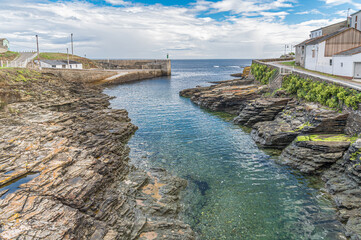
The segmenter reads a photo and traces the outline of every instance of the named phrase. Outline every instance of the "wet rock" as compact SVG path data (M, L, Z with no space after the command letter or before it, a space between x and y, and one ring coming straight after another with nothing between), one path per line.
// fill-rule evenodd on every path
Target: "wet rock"
M295 139L292 144L285 148L280 157L282 163L290 166L301 171L308 174L316 174L330 166L341 158L350 145L350 140L346 138L338 140L337 137L342 138L343 136L339 137L338 135L321 135L317 136L302 136Z
M287 104L290 99L288 98L261 98L249 102L241 111L238 116L234 119L234 123L251 127L255 124L259 122L270 121L274 120L277 114L282 111Z

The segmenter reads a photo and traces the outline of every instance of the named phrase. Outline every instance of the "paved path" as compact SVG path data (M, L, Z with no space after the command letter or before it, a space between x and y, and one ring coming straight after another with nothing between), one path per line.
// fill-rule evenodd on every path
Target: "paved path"
M10 66L17 67L23 67L25 68L28 63L31 62L34 57L36 57L37 54L33 52L22 52L17 58L10 62Z
M361 82L360 82L353 80L344 80L337 78L331 77L301 69L295 68L291 66L287 66L279 63L280 62L268 62L265 64L267 64L280 68L286 69L291 71L294 72L305 74L322 79L326 80L327 81L332 82L348 87L352 88L356 90L361 91Z

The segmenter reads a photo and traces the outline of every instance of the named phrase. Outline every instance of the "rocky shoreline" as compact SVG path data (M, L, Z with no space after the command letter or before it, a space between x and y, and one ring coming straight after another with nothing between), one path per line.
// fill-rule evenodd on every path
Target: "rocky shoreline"
M193 102L201 107L216 111L222 111L235 114L234 123L252 128L251 135L255 142L262 148L270 148L283 150L280 156L280 164L288 165L306 174L319 176L325 183L325 189L333 198L337 207L339 220L345 224L346 234L350 239L357 240L361 239L361 138L357 137L361 130L358 119L353 116L358 115L351 110L341 112L330 109L314 103L303 102L283 91L272 92L268 85L262 85L250 75L249 79L224 81L208 87L198 87L181 91L179 96L188 97ZM352 135L345 135L352 132Z
M0 160L0 239L194 239L195 235L189 226L183 222L179 215L181 208L179 202L180 191L185 188L187 181L169 175L162 169L152 169L146 172L129 165L127 142L138 128L130 122L126 110L109 109L109 97L102 93L101 87L86 86L80 81L69 81L49 73L43 74L36 71L9 69L0 71L0 121L2 126L0 136L1 155Z

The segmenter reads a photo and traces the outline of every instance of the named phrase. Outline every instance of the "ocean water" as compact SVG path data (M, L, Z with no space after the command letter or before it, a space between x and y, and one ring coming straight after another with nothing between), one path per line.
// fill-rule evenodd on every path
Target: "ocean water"
M341 223L336 220L333 203L322 190L319 180L307 177L287 167L276 164L278 156L271 151L264 151L258 148L247 131L231 122L232 116L222 113L209 112L193 104L190 100L179 96L179 91L199 85L206 86L211 81L231 80L230 74L240 72L244 66L250 65L251 60L173 60L172 65L172 76L153 79L115 86L105 89L105 93L116 97L111 102L112 108L127 109L132 122L140 128L129 142L131 149L130 157L133 164L145 169L152 167L163 167L173 174L188 180L188 188L183 192L182 199L185 221L191 225L198 235L198 239L260 239L265 240L318 239L346 239L343 235L344 229Z

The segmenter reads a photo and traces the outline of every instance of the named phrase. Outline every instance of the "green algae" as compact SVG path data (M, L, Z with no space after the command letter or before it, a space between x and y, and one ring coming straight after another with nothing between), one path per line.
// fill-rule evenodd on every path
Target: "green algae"
M352 143L356 141L357 139L357 137L352 137L342 134L334 135L324 134L322 135L306 135L298 136L296 140L297 141L312 141L331 142L350 142Z

